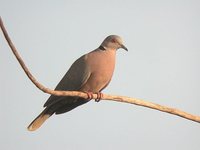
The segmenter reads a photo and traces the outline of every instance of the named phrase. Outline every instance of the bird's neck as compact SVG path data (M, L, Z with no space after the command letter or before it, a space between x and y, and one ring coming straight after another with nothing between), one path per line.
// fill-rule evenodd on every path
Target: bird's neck
M113 51L116 51L116 49L109 48L105 46L101 45L98 47L98 50L105 51L111 51L109 50Z
M104 46L100 45L99 48L100 50L105 51L106 49Z

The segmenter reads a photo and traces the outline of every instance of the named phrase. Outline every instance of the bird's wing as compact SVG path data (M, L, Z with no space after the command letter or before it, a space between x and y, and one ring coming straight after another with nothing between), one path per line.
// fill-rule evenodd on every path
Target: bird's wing
M86 62L87 56L88 55L83 55L83 56L76 60L72 65L68 71L56 87L55 90L63 90L70 91L79 90L84 83L86 83L91 74L90 69ZM44 107L49 106L67 97L63 97L51 95L44 105Z

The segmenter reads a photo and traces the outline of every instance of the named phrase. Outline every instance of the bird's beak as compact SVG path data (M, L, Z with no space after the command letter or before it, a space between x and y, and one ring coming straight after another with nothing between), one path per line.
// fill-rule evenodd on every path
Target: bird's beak
M121 47L123 49L127 51L129 50L122 44Z

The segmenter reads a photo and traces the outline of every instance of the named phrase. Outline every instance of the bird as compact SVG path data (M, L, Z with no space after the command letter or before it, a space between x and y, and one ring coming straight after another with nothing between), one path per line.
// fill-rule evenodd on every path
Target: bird
M89 99L86 99L74 96L75 97L65 96L59 96L51 95L47 100L43 107L45 107L43 111L33 120L27 128L30 131L34 131L38 129L48 118L54 114L60 114L65 113L79 106L88 102L93 98L91 94L96 93L98 98L95 100L98 101L101 99L102 95L101 91L107 87L110 82L114 72L116 56L116 51L121 48L127 51L129 50L125 46L121 37L117 35L108 35L103 41L99 47L92 51L82 56L75 61L61 80L56 87L55 90L70 91L79 91L87 93Z

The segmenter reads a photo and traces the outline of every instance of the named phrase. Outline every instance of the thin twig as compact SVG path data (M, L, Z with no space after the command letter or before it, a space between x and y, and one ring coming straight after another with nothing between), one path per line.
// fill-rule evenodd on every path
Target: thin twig
M127 97L123 96L119 96L113 95L103 94L102 100L108 100L127 103L138 105L141 106L146 107L164 112L179 116L183 118L197 122L199 122L200 124L200 116L193 115L183 111L177 109L164 106L150 102L134 98ZM3 24L1 17L0 18L0 26L7 41L13 53L17 59L24 71L28 77L33 83L34 85L42 91L46 93L58 96L78 96L86 99L88 98L87 94L82 92L76 91L57 91L47 88L38 82L31 73L28 69L27 67L20 56L10 38ZM97 98L97 94L93 94L93 99Z

